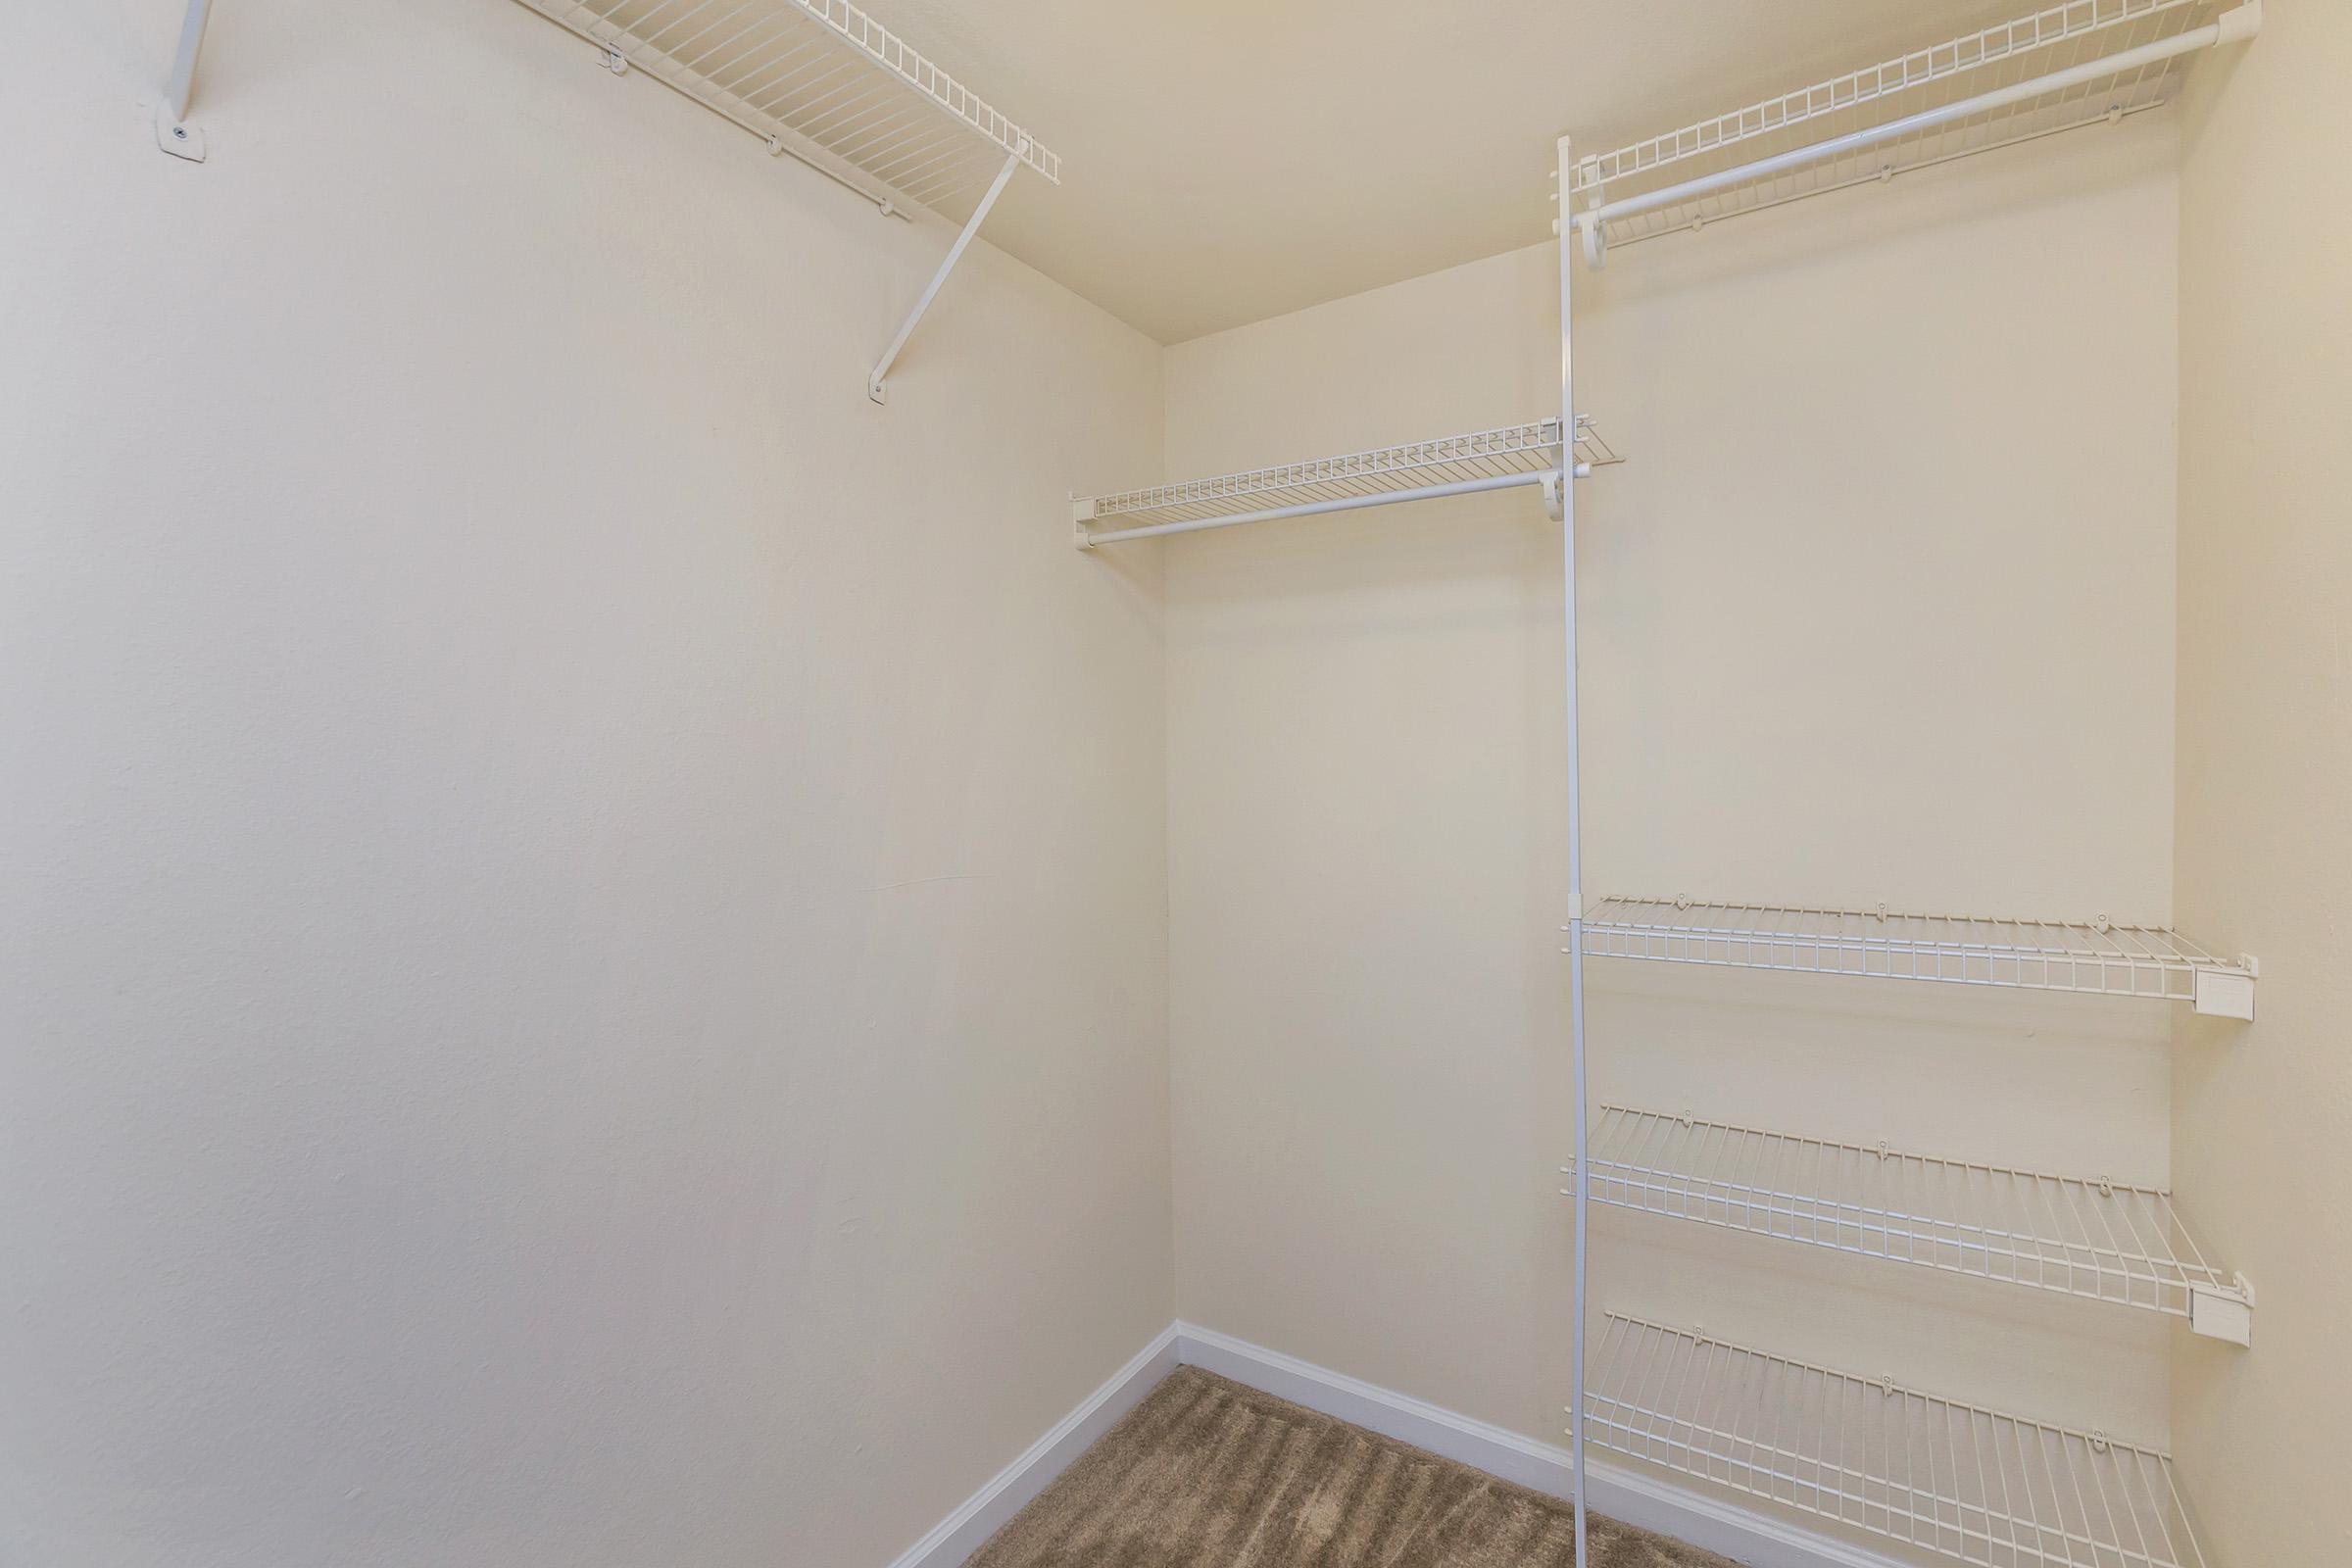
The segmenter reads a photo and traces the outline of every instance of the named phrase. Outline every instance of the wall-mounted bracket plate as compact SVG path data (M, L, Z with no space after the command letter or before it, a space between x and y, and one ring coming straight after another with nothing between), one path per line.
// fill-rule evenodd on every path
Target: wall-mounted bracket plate
M2190 1326L2196 1334L2250 1348L2253 1290L2242 1274L2236 1276L2232 1288L2201 1285L2192 1286L2190 1294Z
M2195 973L2191 1007L2196 1014L2251 1021L2254 1017L2255 992L2258 967L2254 959L2248 956L2241 958L2239 969L2199 968Z
M163 152L193 162L204 163L207 153L205 133L201 128L184 122L174 118L170 101L158 103L156 110L155 124L158 146Z

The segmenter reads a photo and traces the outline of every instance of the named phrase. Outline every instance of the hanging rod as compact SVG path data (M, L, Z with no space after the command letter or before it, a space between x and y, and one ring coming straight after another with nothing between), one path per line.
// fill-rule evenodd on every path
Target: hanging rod
M1531 423L1073 501L1076 542L1080 547L1242 525L1250 523L1537 485L1553 495L1562 481L1559 419ZM1624 460L1595 430L1589 416L1579 416L1572 472L1577 476ZM1126 520L1133 526L1097 531L1089 525L1107 519Z
M2130 23L2162 24L2182 14L2185 0L2112 0L2103 12L2094 0L2068 6L1865 73L1586 163L1576 172L1575 188L1594 204L1572 216L1591 268L1604 265L1613 223L1687 208L1670 226L1696 226L1711 218L1754 210L1897 172L1895 166L1865 170L1824 186L1782 193L1767 182L1869 149L1906 140L2108 80L2140 77L2176 59L2255 36L2262 24L2262 0L2245 0L2202 25L1886 122L1612 201L1599 199L1612 180L1773 132L1827 113L1857 108L1882 96L1995 64L2060 39ZM1918 159L1913 168L2159 106L2172 85L2170 74L2157 72L2131 100L2087 105L2056 122ZM2070 31L2036 24L2064 20L2088 2L2090 22ZM2005 50L1986 42L1998 33L2024 36ZM1696 207L1710 198L1725 198L1719 212ZM1654 225L1631 237L1645 238L1663 230ZM1963 42L1976 46L1964 59L1955 53ZM1739 192L1757 197L1741 205ZM1914 60L1929 64L1912 73Z

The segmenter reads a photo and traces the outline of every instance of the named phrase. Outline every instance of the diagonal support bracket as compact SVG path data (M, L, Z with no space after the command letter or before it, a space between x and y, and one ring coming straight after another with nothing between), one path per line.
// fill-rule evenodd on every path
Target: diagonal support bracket
M185 122L197 65L209 21L212 0L188 0L171 77L157 110L155 127L160 151L193 162L203 162L207 156L203 129Z
M889 371L983 222L1027 151L1029 143L1024 137L1020 149L1008 156L897 334L872 370L866 393L877 404L886 404L886 381Z

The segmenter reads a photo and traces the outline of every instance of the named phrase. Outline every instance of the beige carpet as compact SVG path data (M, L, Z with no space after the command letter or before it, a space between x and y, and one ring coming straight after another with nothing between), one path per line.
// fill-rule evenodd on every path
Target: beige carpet
M1575 1560L1569 1505L1208 1374L1189 1367L1176 1372L971 1558L967 1568L1568 1568ZM1592 1521L1592 1568L1735 1568L1726 1559L1594 1516Z

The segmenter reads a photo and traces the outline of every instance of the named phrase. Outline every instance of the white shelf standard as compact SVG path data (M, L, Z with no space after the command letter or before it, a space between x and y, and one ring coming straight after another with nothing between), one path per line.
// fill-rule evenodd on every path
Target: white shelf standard
M1563 472L1559 418L1074 500L1073 515L1080 547L1346 510L1537 484L1555 496ZM1578 417L1573 473L1623 461L1585 416Z
M2068 0L2030 15L1579 161L1564 191L1589 266L1602 266L1609 249L1963 157L2156 109L2172 99L2198 52L2252 37L2261 25L2261 0L2227 7L2214 0Z
M1610 1206L2185 1318L2197 1332L2242 1345L2250 1342L2251 1293L2206 1258L2164 1190L1962 1161L1606 1104L1591 1137L1591 1199Z
M638 73L662 82L761 139L771 154L791 156L869 200L887 217L926 211L962 227L942 265L869 377L868 397L883 403L888 370L1015 171L1024 167L1057 184L1061 161L1022 127L849 0L518 0L595 46L604 65L617 75Z
M1612 898L1597 902L1586 919L1589 955L1643 960L1820 973L2187 1002L2200 1013L2250 1020L2258 966L2253 958L2223 959L2174 932L2149 927L1986 917L1662 900Z
M2205 1563L2167 1454L2092 1432L2070 1429L1766 1353L1617 1314L1608 1315L1598 1355L1602 1370L1588 1398L1585 1423L1593 1446L1658 1465L1982 1568L2204 1568Z

